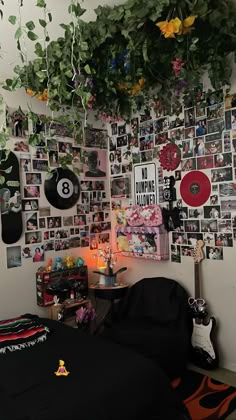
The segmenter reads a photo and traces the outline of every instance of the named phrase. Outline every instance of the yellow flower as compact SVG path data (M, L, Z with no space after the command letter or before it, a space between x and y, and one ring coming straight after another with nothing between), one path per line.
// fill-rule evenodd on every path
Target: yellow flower
M171 21L164 21L156 23L156 27L157 25L160 29L165 38L175 38L175 34L178 34L180 30L182 25L181 20L177 17L174 19L169 20Z
M32 96L36 95L35 94L35 92L30 89L27 89L26 91L27 95Z
M179 34L185 34L190 32L191 31L191 27L194 23L197 16L191 15L193 16L188 16L187 18L183 20L182 25L181 25Z

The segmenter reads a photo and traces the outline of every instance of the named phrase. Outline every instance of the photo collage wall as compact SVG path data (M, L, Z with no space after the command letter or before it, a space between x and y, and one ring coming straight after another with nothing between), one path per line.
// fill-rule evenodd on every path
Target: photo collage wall
M10 134L9 146L18 158L20 165L20 171L22 202L22 214L24 231L20 240L21 246L7 246L7 268L11 268L21 266L25 259L30 259L34 262L44 261L48 251L65 251L65 255L73 248L84 248L95 249L102 245L107 245L110 241L111 224L110 219L110 200L106 169L107 155L107 130L101 130L89 128L85 129L85 142L83 147L76 144L69 134L65 126L58 123L50 123L50 129L55 131L56 142L52 142L47 135L48 131L44 116L38 115L38 121L31 128L27 113L20 110L7 108L6 115L6 125ZM44 182L49 170L55 170L58 166L58 159L72 153L73 159L70 169L76 168L81 171L80 180L80 197L76 205L68 210L59 210L53 207L47 202L44 192ZM34 147L30 146L28 140L31 133L40 134L41 142Z
M158 189L159 204L163 207L169 206L163 199L163 176L174 176L177 195L177 201L172 204L180 209L181 227L170 232L171 261L180 263L183 257L193 257L193 251L198 239L204 240L206 246L205 250L206 258L210 260L223 260L227 248L235 246L236 234L236 93L224 96L223 91L209 92L204 92L201 85L196 91L196 105L180 109L178 115L167 116L164 109L159 108L139 115L131 120L131 124L125 124L121 122L110 124L109 132L110 136L109 149L110 182L112 205L113 210L124 207L133 202L131 195L132 166L137 163L154 161L157 165ZM210 181L211 185L211 193L209 199L200 207L191 207L186 204L180 194L180 188L181 182L185 175L193 170L205 173ZM159 157L160 152L170 139L179 146L181 153L181 161L175 171L166 171L160 166Z

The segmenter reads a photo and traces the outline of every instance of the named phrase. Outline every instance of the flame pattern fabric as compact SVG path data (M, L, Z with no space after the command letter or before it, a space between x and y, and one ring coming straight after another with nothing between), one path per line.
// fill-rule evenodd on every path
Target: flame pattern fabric
M176 389L176 391L188 410L192 420L225 420L236 408L236 388L220 382L196 372L188 371L184 377L172 381L172 387Z

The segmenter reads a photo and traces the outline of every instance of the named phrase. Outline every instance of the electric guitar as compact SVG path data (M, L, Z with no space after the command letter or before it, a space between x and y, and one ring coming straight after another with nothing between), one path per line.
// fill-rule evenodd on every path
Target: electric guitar
M191 340L192 344L192 350L191 359L194 364L200 367L208 370L216 368L218 364L218 359L212 340L212 336L216 325L216 321L214 317L208 317L207 306L205 300L201 298L200 287L200 264L204 258L203 249L204 245L204 241L198 239L194 252L194 271L195 293L195 298L189 297L189 304L193 319L193 331Z

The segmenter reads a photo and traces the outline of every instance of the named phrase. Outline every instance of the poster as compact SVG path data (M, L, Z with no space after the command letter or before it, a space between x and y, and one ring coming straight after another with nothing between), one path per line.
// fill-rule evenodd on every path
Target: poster
M155 162L149 162L151 163L146 163L134 165L134 196L135 204L142 206L149 205L158 204L157 188L156 166Z

